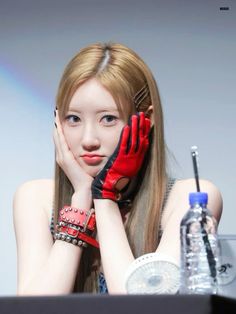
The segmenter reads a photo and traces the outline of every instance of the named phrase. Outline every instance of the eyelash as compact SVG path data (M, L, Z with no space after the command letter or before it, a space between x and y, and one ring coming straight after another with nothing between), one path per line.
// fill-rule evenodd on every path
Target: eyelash
M104 125L110 127L108 126L113 126L116 122L118 119L119 118L113 115L111 115L107 114L109 115L104 115L100 120ZM72 125L76 125L80 122L80 118L78 116L70 114L65 117L65 119L68 123ZM110 121L106 121L106 119L113 119ZM73 119L72 121L70 120Z
M118 119L119 118L113 115L106 115L102 117L101 120L105 119L106 118L112 118L112 121L108 122L104 122L107 123L110 125L114 125L114 124Z
M77 121L81 119L77 116L75 115L67 115L65 118L65 120L72 124L75 124L79 122L80 121ZM78 120L76 121L70 121L71 118Z

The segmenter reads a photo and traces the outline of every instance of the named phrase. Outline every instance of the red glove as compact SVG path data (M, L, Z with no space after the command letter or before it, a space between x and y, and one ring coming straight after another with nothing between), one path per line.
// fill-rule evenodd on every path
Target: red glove
M128 124L123 128L118 145L114 152L108 160L104 167L95 178L92 184L92 191L93 199L110 199L115 201L119 199L120 191L129 183L130 179L137 175L143 163L144 157L149 145L150 118L145 118L145 114L142 112L132 116Z

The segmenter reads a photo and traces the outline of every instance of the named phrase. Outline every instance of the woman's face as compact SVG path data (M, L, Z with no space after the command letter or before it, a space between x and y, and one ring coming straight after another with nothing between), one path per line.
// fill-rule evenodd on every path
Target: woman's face
M68 110L65 117L62 122L63 131L68 145L75 158L82 168L90 175L94 177L103 168L107 161L114 151L118 143L122 129L126 123L121 117L116 104L112 96L97 80L93 78L87 81L78 88L71 99Z

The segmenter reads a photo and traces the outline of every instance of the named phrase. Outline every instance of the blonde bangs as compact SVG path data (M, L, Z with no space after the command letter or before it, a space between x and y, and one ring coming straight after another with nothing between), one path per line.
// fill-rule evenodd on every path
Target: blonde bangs
M117 106L122 118L126 120L127 120L130 115L134 112L134 108L133 104L132 95L133 94L130 86L119 74L115 75L113 74L112 69L108 69L108 70L101 73L97 76L96 77L101 84L107 89L112 96Z

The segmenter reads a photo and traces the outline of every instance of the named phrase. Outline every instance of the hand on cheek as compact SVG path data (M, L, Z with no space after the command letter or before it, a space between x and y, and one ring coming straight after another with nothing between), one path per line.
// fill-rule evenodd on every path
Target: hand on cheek
M56 109L55 116L55 127L53 135L55 145L56 155L56 160L58 164L62 169L70 181L75 191L76 191L82 188L91 188L91 185L93 178L86 173L81 167L76 160L74 156L68 146L65 138L60 120L58 116L58 113Z
M142 166L145 155L149 146L150 119L145 118L145 114L142 112L131 116L128 124L122 130L119 142L114 152L109 159L104 167L93 181L92 186L92 191L93 199L110 199L115 201L119 199L119 192L127 185L131 178L136 176Z

